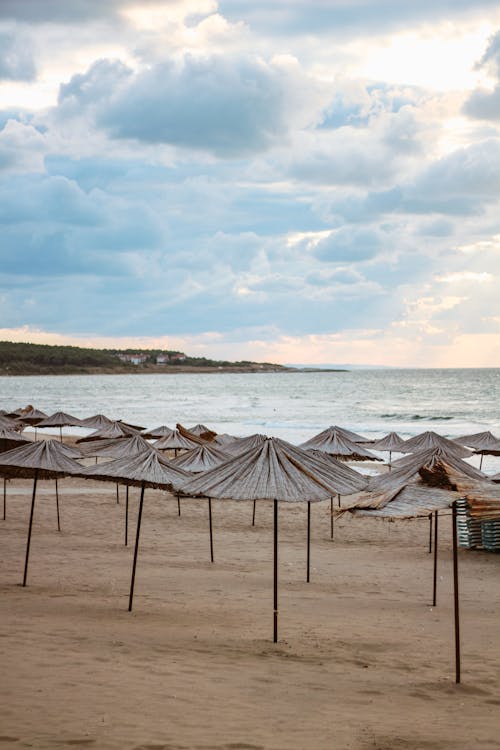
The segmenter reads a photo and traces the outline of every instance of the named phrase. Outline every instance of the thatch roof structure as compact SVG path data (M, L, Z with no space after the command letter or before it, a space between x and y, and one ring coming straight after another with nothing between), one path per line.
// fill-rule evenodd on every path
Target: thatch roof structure
M80 444L80 450L83 457L97 457L124 458L133 456L148 451L155 451L154 447L143 438L139 433L133 436L115 439L106 439Z
M214 438L213 442L218 445L224 449L227 445L236 441L240 439L235 436L225 433L219 433Z
M357 507L349 510L355 515L362 515L377 518L402 519L409 519L419 517L427 517L431 512L447 509L459 497L457 493L421 484L410 484L405 486L389 501L385 505Z
M173 430L171 435L167 435L153 443L154 447L158 450L180 450L178 449L187 450L196 448L201 444L199 438L194 435L190 437L183 433L178 429Z
M58 411L37 423L37 428L52 427L77 426L81 426L82 424L80 419L62 411Z
M33 442L28 439L20 435L17 431L6 429L0 429L0 452L4 452L28 443Z
M0 429L10 430L17 431L22 431L23 425L17 420L13 418L4 415L0 415Z
M151 429L146 429L141 432L142 437L146 439L157 439L173 434L174 429L164 425L155 428Z
M97 414L80 420L80 426L96 430L100 430L114 423L113 421L104 415L100 414Z
M468 478L465 478L459 482L458 489L460 493L461 497L465 497L471 517L480 521L500 519L500 487L496 484L486 481L480 481Z
M172 464L190 473L200 473L215 468L232 457L229 454L215 445L207 443L187 451L172 460Z
M90 479L115 482L128 485L150 487L172 490L176 489L190 478L189 474L176 466L153 450L147 450L142 453L127 457L114 460L104 464L95 465L84 469L80 468L79 476Z
M395 452L399 452L399 449L405 441L395 432L390 432L384 437L376 441L370 442L370 449L375 450L382 451Z
M140 432L142 432L145 428L145 427L138 425L132 424L124 421L124 420L120 419L116 420L122 427L127 428L131 428L135 433Z
M491 455L500 456L500 440L494 441L489 441L482 446L474 449L474 454L487 455Z
M19 413L16 419L24 424L35 426L44 419L48 417L47 414L31 406L28 406L23 409L19 410Z
M360 445L355 443L335 428L331 427L322 432L299 446L302 450L316 450L321 451L342 460L361 461L369 460L378 461L382 460Z
M186 428L188 432L202 438L206 440L215 438L217 433L209 428L202 424L198 424L192 427Z
M452 440L446 438L433 431L426 431L404 442L400 447L399 451L403 453L415 453L437 448L442 448L460 458L470 457L473 453L466 448Z
M224 446L224 450L234 456L243 454L248 451L261 446L269 439L266 435L256 433L242 438L236 438L228 442Z
M0 454L0 476L9 477L31 478L37 475L38 479L51 479L67 475L73 475L81 471L82 467L73 459L68 456L64 446L55 440L46 440L48 441L33 442Z
M81 443L104 439L120 439L138 434L137 430L118 422L112 422L111 424L84 437L78 439L76 442Z
M461 492L469 480L485 480L484 474L460 459L450 454L444 455L438 449L413 456L414 461L396 471L390 473L369 478L366 492L362 493L348 509L361 508L381 509L398 498L403 490L410 488L404 497L405 503L411 502L412 488L416 486L425 486L429 492L429 497L437 497L439 502L440 495L434 495L430 490L435 488L441 490L454 493ZM456 494L450 502L460 496Z
M324 466L320 467L313 456L308 460L298 448L276 438L267 438L262 444L242 454L235 456L219 466L193 479L181 487L183 494L233 500L281 500L291 502L318 501L329 499L338 492L336 487L327 480Z
M453 441L473 449L480 449L498 443L499 439L493 435L490 431L483 431L485 432L476 433L454 438Z

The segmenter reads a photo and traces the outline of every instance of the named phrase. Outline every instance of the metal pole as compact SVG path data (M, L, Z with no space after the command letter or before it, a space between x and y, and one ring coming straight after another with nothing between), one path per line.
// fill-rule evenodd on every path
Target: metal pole
M429 547L428 551L430 555L432 552L432 539L433 521L433 517L432 512L430 512L428 518L429 516Z
M481 454L480 460L480 464L479 468L480 470L482 469L482 465L484 454Z
M6 520L6 479L4 476L3 483L3 520Z
M211 498L208 498L209 521L210 539L210 550L211 560L212 564L214 561L213 546L212 520L212 513Z
M37 481L38 475L38 470L35 470L34 481L33 486L31 507L26 551L24 573L22 586L25 587L26 585L28 567L30 547L31 538L33 521L34 509L35 502Z
M119 504L119 485L117 482L116 487L116 503Z
M437 584L437 565L438 543L438 511L434 511L434 559L433 582L433 606L436 606Z
M256 506L256 500L254 500L253 503L253 509L252 522L252 526L255 526L255 522Z
M461 666L460 643L459 603L458 574L458 556L457 533L457 509L455 500L452 506L452 519L453 527L452 531L453 545L453 571L454 593L454 619L455 641L455 682L458 684L461 680Z
M61 444L63 442L62 431L62 426L60 426L60 440Z
M136 569L138 552L140 533L142 514L143 507L144 489L144 482L141 486L141 491L139 505L135 545L133 563L131 582L130 590L128 612L132 611L132 607L134 590Z
M126 493L125 516L125 546L128 546L128 527L129 505L129 487L127 484L126 489Z
M333 507L333 497L331 497L330 504L330 513L331 517L330 530L330 537L333 541L334 535L334 528Z
M178 511L178 515L179 517L181 516L181 512L180 497L178 493L176 497L177 497Z
M392 451L389 451L389 472L391 471L392 467L391 465Z
M278 502L276 498L274 501L274 559L273 563L274 571L274 588L273 611L273 623L274 627L273 638L273 642L277 644L278 638Z
M57 523L59 533L61 531L60 522L59 504L58 487L58 481L56 477L55 482L56 499L57 519Z

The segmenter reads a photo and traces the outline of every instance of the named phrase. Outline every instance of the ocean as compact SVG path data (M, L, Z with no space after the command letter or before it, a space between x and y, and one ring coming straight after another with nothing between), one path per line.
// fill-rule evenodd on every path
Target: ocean
M48 414L61 410L82 418L98 413L150 428L165 424L173 428L178 421L187 427L202 423L216 431L242 436L257 433L280 437L298 445L328 426L336 424L375 439L393 430L406 439L429 429L450 437L488 430L500 437L500 368L471 369L406 369L354 370L343 372L296 372L237 374L233 373L185 374L38 376L0 378L0 408L8 411L30 403ZM500 470L500 459L486 456L482 468L489 473ZM78 428L65 428L65 432L79 433ZM475 457L470 462L477 464L479 459Z

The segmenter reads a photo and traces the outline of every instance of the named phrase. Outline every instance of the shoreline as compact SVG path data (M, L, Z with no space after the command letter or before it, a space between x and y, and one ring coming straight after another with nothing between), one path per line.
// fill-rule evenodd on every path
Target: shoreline
M160 366L143 367L131 369L127 368L107 369L84 369L67 372L50 371L32 372L0 372L0 377L30 377L55 376L102 375L136 375L163 374L168 375L177 374L254 374L283 373L287 374L306 373L315 373L319 372L330 373L351 372L347 369L301 368L273 367L264 366L246 367L206 367L169 365L168 368Z

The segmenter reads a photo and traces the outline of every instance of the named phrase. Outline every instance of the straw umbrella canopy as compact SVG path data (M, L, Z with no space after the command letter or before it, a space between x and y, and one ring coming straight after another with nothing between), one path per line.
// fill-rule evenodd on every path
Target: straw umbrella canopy
M0 454L0 475L7 477L33 478L33 487L25 561L23 580L22 586L26 586L29 556L37 483L38 479L56 479L63 476L72 475L81 471L81 466L73 459L69 457L61 444L54 440L34 442ZM58 525L59 529L59 507L57 501Z
M355 443L335 428L331 427L314 437L298 446L304 450L318 450L342 460L359 461L371 460L376 461L383 461L381 459L360 445Z
M454 442L461 444L473 449L477 449L489 444L498 442L499 438L495 436L489 431L485 431L476 433L453 438Z
M22 431L23 425L17 420L13 418L9 417L5 415L0 415L0 429L3 429L17 431Z
M173 434L174 429L164 425L158 427L151 430L147 429L141 432L142 437L146 439L157 439Z
M81 426L81 422L80 419L62 411L58 411L37 423L37 428L59 427L60 435L60 440L62 443L62 427L67 426Z
M336 425L332 425L327 428L321 432L311 438L312 441L318 438L322 440L324 437L328 437L328 434L334 431L339 434L351 441L355 443L365 443L371 442L369 439L343 427Z
M179 429L173 430L171 435L167 435L154 443L153 444L157 450L174 450L176 456L178 450L187 450L197 448L200 444L200 439L195 436L189 437L179 431Z
M234 440L227 442L224 446L224 450L234 456L243 454L246 452L262 446L269 438L265 435L261 434L255 434L241 438L235 438Z
M16 431L9 429L4 428L0 428L0 452L4 452L28 443L33 442L26 438L22 436Z
M200 473L215 468L229 459L231 455L225 451L210 443L207 443L187 451L172 460L172 464L190 473Z
M267 438L260 446L232 458L219 466L192 479L181 487L183 494L220 499L251 501L256 500L272 501L274 505L274 600L273 619L274 627L273 640L277 643L278 635L278 502L308 502L308 522L311 502L317 502L328 499L337 492L335 487L322 476L312 470L299 450L276 438Z
M35 440L36 438L36 432L37 424L48 416L47 414L30 405L22 409L19 410L19 414L16 419L23 427L27 425L35 427Z
M474 454L478 454L481 456L479 469L483 468L482 467L483 459L484 455L489 455L500 456L500 440L495 438L490 432L491 437L485 437L482 442L478 440L474 449Z
M80 426L88 428L95 430L100 430L112 424L114 421L102 414L97 414L80 420Z
M78 443L90 442L91 441L112 438L123 438L138 434L137 430L118 422L112 422L111 424L75 441Z
M225 433L220 433L215 436L213 442L224 449L225 449L228 444L235 442L238 438L232 435Z
M135 546L130 589L128 610L132 610L133 597L143 509L145 488L155 488L173 491L186 482L190 475L170 462L149 446L149 449L133 456L117 459L107 463L80 469L79 476L89 479L119 483L128 486L136 486L141 488L139 504Z
M391 464L392 452L399 452L402 445L405 441L395 432L390 432L384 437L376 441L370 443L370 449L385 452L385 451L389 452L389 465Z
M107 439L92 441L88 443L82 443L79 448L83 457L109 457L114 459L130 457L142 453L155 450L153 446L149 443L141 435L137 434L129 437Z
M473 453L453 440L446 438L433 431L427 431L405 441L400 447L400 452L405 453L414 453L440 447L446 449L450 452L461 458L470 457Z

